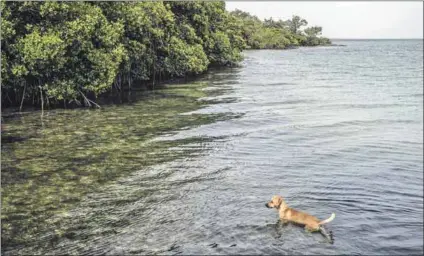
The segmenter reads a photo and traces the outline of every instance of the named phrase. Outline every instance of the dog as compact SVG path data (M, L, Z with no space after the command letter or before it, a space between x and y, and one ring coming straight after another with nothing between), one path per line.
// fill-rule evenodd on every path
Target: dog
M280 218L284 224L291 222L299 225L303 225L308 232L314 232L318 231L326 237L332 245L334 242L332 232L328 232L323 226L325 224L331 222L335 218L335 214L333 212L328 219L320 221L317 217L311 215L294 209L289 207L281 196L276 195L272 197L271 201L265 204L267 208L275 208L278 210Z

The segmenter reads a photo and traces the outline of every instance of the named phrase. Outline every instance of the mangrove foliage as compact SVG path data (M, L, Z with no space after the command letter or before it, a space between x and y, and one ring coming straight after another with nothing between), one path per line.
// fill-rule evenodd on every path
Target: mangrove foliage
M241 52L245 49L286 48L300 46L311 46L329 44L329 39L320 37L322 27L306 27L307 21L297 16L287 21L268 19L262 21L256 17L238 10L231 12L226 11L224 2L52 2L9 2L1 1L1 76L2 106L35 106L43 108L47 106L68 106L72 105L97 106L97 98L105 93L128 91L137 84L143 84L153 88L158 82L180 77L194 76L204 72L211 66L233 66L243 59Z

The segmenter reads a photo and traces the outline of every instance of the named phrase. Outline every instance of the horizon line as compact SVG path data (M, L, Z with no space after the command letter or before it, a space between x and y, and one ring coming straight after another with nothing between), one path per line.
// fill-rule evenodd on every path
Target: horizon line
M331 40L424 40L424 38L339 38L333 37L335 38L327 37L328 38Z

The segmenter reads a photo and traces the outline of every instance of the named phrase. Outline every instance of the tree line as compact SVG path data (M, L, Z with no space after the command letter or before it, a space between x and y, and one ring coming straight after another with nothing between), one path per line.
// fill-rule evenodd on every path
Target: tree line
M290 19L286 20L273 20L272 18L262 21L259 18L241 10L236 10L231 12L231 15L235 17L242 22L241 31L242 36L248 48L253 49L280 49L291 48L301 46L307 46L330 45L331 41L327 38L321 37L322 27L317 26L309 27L302 29L308 25L307 21L299 16L295 15Z
M129 90L136 84L144 83L154 87L157 83L171 78L192 76L205 72L210 66L233 66L243 59L241 52L245 49L286 48L296 46L311 46L329 44L329 40L320 36L322 27L312 27L301 29L307 25L307 21L297 16L286 21L267 19L262 21L255 16L238 10L231 12L225 11L225 2L29 2L9 2L1 1L1 54L2 60L1 75L2 107L27 105L42 107L76 105L95 106L97 98L107 92Z

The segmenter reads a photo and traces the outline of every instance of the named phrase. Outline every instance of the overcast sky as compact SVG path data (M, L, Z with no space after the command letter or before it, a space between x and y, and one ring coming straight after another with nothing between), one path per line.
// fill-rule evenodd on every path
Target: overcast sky
M330 38L423 38L423 2L330 2L276 2L254 1L250 2L232 1L226 1L226 8L230 11L237 9L248 12L259 17L261 19L272 17L275 19L288 19L294 14L298 15L307 20L310 25L317 25L323 27L323 35Z

